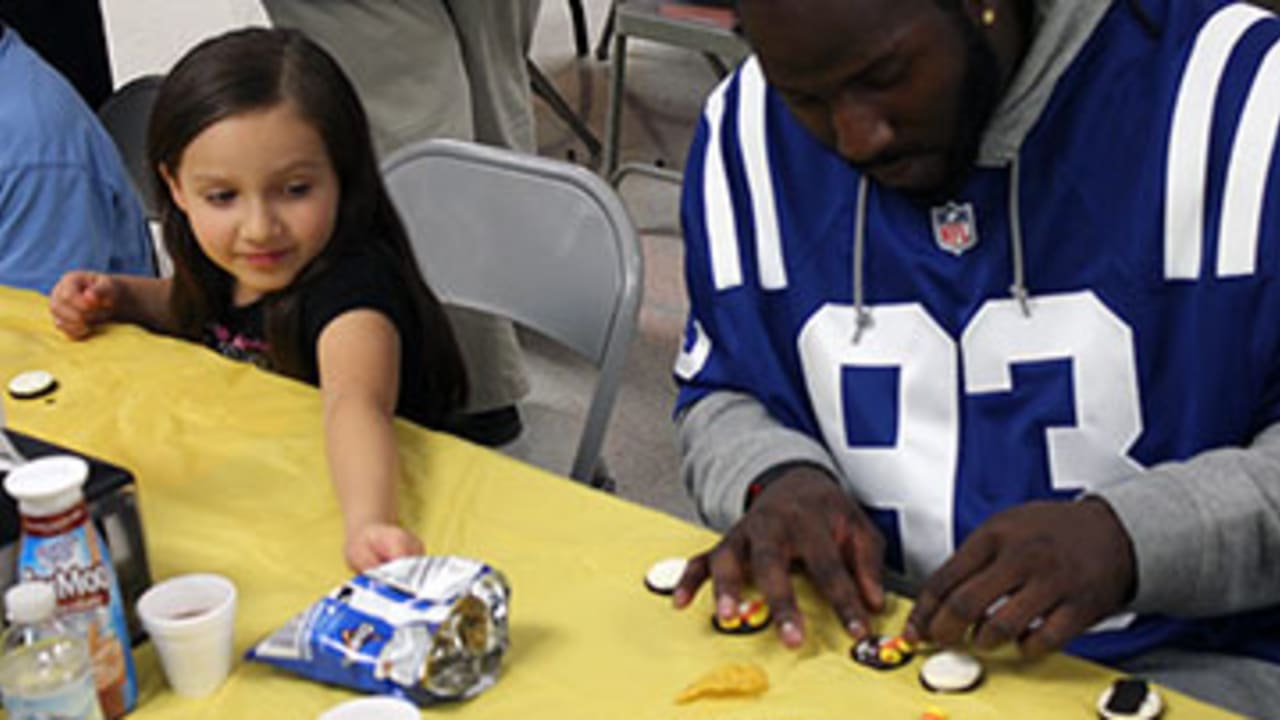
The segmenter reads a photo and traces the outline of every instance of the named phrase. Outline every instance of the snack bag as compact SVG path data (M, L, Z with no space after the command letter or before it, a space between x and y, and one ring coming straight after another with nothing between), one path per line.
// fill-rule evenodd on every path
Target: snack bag
M353 688L364 692L404 697L420 706L472 697L496 683L502 657L508 646L507 618L510 589L502 574L480 561L454 556L422 556L397 559L360 574L328 594L247 652L248 659L271 664L320 682Z

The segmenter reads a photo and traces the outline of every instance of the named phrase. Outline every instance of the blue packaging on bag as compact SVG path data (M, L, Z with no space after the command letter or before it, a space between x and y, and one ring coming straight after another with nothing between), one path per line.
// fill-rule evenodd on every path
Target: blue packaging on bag
M452 556L420 556L397 559L358 575L329 593L247 652L248 659L275 665L310 679L371 693L401 696L421 706L472 697L496 682L502 658L509 644L507 623L510 589L503 575L480 561Z

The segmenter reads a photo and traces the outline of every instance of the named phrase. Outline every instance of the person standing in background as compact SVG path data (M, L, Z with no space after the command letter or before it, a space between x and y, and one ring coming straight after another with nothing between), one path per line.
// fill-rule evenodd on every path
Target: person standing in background
M333 54L352 79L369 114L377 152L382 159L409 143L435 137L472 140L531 153L536 151L532 105L526 59L541 0L279 0L264 0L263 4L274 25L300 29ZM447 306L471 381L471 397L459 434L486 445L502 445L515 439L522 429L515 403L530 391L514 327L509 321L472 310Z
M0 284L47 292L64 272L75 268L136 275L154 275L152 246L142 209L113 142L89 108L66 81L25 43L19 32L0 21Z
M17 30L31 47L52 66L68 79L91 109L97 109L112 92L113 82L99 0L0 0L0 20Z

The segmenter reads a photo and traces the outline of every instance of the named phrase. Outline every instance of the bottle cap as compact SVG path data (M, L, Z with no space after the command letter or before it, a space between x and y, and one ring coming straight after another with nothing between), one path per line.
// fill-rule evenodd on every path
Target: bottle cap
M4 482L5 491L18 501L20 512L25 515L41 517L56 514L73 506L83 499L82 488L89 474L88 463L82 458L70 455L51 455L27 462L10 471Z
M32 623L47 619L53 615L56 607L56 598L54 588L50 583L38 581L28 581L13 586L5 593L6 617L10 623Z

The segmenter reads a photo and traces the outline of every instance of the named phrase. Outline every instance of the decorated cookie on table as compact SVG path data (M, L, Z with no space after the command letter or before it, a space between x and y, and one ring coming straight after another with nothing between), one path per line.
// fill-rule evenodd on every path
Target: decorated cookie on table
M875 635L868 635L855 644L851 651L852 658L859 664L879 670L887 670L897 668L909 663L914 656L916 646L901 636L890 637Z
M723 618L718 614L713 614L711 620L713 628L718 632L725 634L738 635L752 634L762 631L771 623L772 617L770 609L763 599L753 598L740 600L735 614L727 618Z

